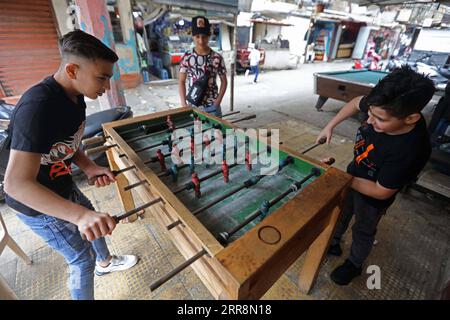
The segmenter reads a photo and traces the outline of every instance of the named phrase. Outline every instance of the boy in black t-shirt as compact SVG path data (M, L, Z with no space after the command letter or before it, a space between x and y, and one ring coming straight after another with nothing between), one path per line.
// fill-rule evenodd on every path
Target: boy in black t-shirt
M428 77L418 74L408 67L404 66L395 70L380 81L367 96L355 98L345 105L320 133L317 140L326 137L329 144L334 129L339 123L361 111L368 114L367 122L358 129L354 151L354 160L348 165L347 172L354 176L349 193L345 201L345 207L339 221L329 250L330 254L340 256L342 252L339 243L348 226L353 215L355 215L355 222L352 228L352 243L349 258L329 275L333 281L340 285L347 285L355 277L361 274L363 263L371 251L379 220L393 202L396 194L402 187L414 181L427 162L431 153L431 148L425 121L421 112L433 96L435 89L433 83Z
M79 30L67 34L62 38L60 47L62 61L57 72L25 92L19 101L13 113L11 132L11 152L5 176L6 203L18 212L17 216L48 244L65 258L70 267L70 290L73 299L94 299L94 273L101 275L130 268L138 262L134 255L110 256L104 237L111 234L116 225L115 220L106 213L96 212L89 200L81 193L72 180L71 169L72 160L90 179L95 178L95 185L100 188L115 181L114 176L108 168L100 167L88 158L79 148L85 125L85 105L84 96L95 99L111 88L109 82L112 75L114 64L118 59L115 53L96 38Z

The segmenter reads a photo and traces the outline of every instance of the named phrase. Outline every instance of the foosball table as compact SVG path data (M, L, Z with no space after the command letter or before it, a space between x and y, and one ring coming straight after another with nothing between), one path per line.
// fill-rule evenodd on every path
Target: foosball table
M162 228L166 228L171 239L186 261L149 286L153 291L188 266L192 267L201 280L216 299L259 299L305 251L306 255L299 277L299 288L305 293L309 292L316 278L342 208L342 203L351 180L349 175L337 169L310 158L301 153L282 146L269 131L259 135L255 130L239 130L233 122L190 108L181 108L103 124L105 138L101 146L88 149L88 153L105 151L111 168L117 179L116 186L126 213L115 217L117 222L125 218L131 218L143 210L155 216ZM140 196L142 205L136 206L132 194ZM85 144L99 142L102 138L95 139Z

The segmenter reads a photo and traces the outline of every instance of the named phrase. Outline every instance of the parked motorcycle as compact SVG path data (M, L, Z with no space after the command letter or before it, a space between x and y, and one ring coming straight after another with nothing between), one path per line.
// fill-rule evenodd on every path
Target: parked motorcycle
M97 136L103 136L102 124L122 119L130 118L134 115L129 106L123 106L109 109L94 113L86 117L86 122L83 139L85 139ZM7 137L6 130L15 106L7 103L0 99L0 143ZM108 166L107 159L105 153L98 153L89 157L90 159L103 166ZM3 188L4 175L0 174L0 201L4 201L5 196ZM72 173L75 175L81 173L81 171L76 165L72 164ZM80 148L85 148L82 144ZM94 147L97 145L92 145L89 147Z

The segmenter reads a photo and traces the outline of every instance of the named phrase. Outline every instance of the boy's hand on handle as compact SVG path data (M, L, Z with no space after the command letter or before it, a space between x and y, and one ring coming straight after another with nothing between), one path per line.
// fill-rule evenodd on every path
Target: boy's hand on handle
M109 168L99 166L95 165L85 171L85 172L87 176L89 185L94 185L97 187L103 187L108 185L116 181L114 175Z
M320 132L316 140L316 143L324 143L326 142L328 145L330 144L333 132L333 129L327 126ZM324 142L322 142L324 140L326 141Z
M76 224L83 238L91 241L98 239L107 235L111 235L112 231L115 229L116 223L115 219L106 213L102 213L93 211L86 211L78 220Z

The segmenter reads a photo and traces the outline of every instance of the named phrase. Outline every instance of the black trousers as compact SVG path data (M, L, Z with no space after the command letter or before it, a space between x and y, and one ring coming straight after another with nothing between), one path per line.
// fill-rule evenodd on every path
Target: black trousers
M348 227L353 215L355 215L355 221L352 228L352 242L349 259L352 263L358 267L361 267L371 250L374 242L378 224L383 214L386 212L387 208L383 208L381 209L374 207L367 202L363 195L358 192L351 189L348 194L344 204L344 209L339 221L337 223L336 229L331 244L334 245L340 243L342 237Z

